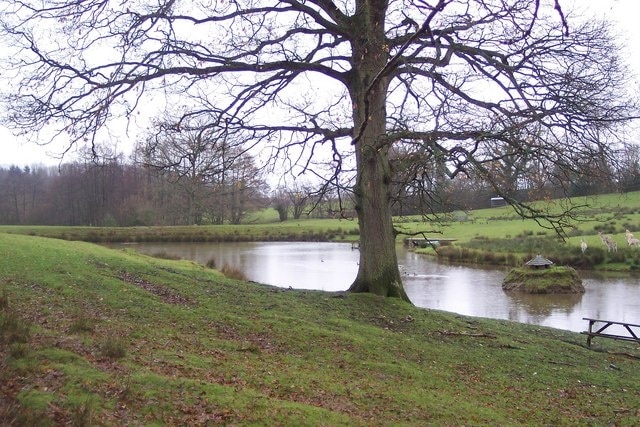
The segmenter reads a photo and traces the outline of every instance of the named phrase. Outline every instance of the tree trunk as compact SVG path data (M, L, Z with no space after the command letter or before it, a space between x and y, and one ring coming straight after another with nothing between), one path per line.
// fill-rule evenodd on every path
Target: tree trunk
M354 292L368 292L387 297L398 297L409 301L403 288L398 266L395 244L395 233L393 228L390 201L391 168L388 156L389 146L382 141L386 131L386 96L389 80L386 76L373 81L388 61L388 55L384 35L384 16L387 5L385 0L365 0L357 3L362 13L355 15L360 18L356 23L358 33L363 36L352 45L354 67L351 72L349 89L353 104L355 149L356 153L357 179L354 190L359 223L360 239L360 260L358 274L349 291Z
M402 299L409 300L403 288L397 262L396 245L390 205L390 187L389 183L390 173L389 162L387 156L387 149L375 150L369 145L362 144L362 148L358 148L358 179L355 191L356 195L356 209L358 214L360 237L360 259L357 277L349 290L353 292L370 292L378 295L404 298Z

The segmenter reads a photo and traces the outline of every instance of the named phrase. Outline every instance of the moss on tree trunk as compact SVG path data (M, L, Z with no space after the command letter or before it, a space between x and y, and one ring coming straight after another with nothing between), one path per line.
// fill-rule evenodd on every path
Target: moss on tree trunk
M360 239L360 260L358 274L349 290L353 292L369 292L383 296L399 297L409 301L403 288L398 266L395 245L395 234L392 223L391 204L391 168L389 160L389 142L385 140L387 123L386 104L389 77L378 75L387 63L389 55L384 32L384 15L387 5L384 0L366 0L358 3L359 12L354 22L358 32L362 37L356 40L352 46L354 67L351 71L349 81L349 89L353 107L354 125L354 140L356 156L357 174L354 190L359 223Z

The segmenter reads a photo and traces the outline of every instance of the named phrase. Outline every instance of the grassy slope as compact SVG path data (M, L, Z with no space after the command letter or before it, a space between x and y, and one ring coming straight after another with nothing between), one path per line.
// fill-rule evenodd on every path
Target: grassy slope
M614 236L620 245L625 244L624 232L627 227L640 236L640 191L622 194L617 193L588 197L578 197L566 200L553 200L545 204L538 203L551 213L559 213L569 204L582 206L577 211L577 218L572 224L575 228L575 234L583 234L586 241L594 246L602 245L594 227L606 227L605 232ZM462 243L467 242L479 236L490 238L517 238L526 234L554 236L554 231L543 228L533 220L521 220L510 206L470 211L464 217L465 221L452 221L444 223L438 230L442 232L445 237L458 239ZM420 226L419 222L409 223L408 230L417 230ZM580 243L580 237L570 237L569 242Z
M629 229L640 237L640 191L632 193L603 195L592 197L579 197L568 200L553 200L543 205L550 213L558 213L569 205L580 206L576 211L576 218L571 224L573 228L566 229L567 237L565 241L560 240L554 230L544 228L534 220L521 220L510 207L477 210L457 215L464 217L464 221L446 221L437 228L443 237L456 239L456 248L465 247L474 248L480 251L480 255L472 260L482 262L483 253L489 252L493 254L512 255L506 262L516 262L508 265L516 265L538 253L543 253L548 257L581 268L591 268L595 265L599 268L610 270L640 270L640 250L635 247L628 247L625 237L625 229ZM619 250L617 254L608 254L598 235L598 231L611 234L618 245ZM428 225L415 222L401 223L411 231L416 231ZM586 256L582 254L580 248L581 238L588 244ZM502 260L496 257L489 257L488 264L503 264ZM430 249L422 250L418 252L433 253ZM428 233L429 236L436 237L437 233Z
M635 424L640 414L640 374L637 346L605 340L594 340L594 350L585 349L583 335L507 322L471 318L416 308L397 300L364 295L335 295L319 292L291 291L229 280L213 271L187 261L166 261L81 243L26 236L0 234L0 305L2 353L0 372L0 421L17 424L62 423L119 425L204 423L290 425L529 425ZM30 324L29 335L19 325Z

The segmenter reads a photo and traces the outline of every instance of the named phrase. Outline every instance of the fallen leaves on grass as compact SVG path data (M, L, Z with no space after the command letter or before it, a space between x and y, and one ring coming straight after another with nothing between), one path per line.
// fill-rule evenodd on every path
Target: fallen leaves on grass
M152 283L125 271L121 271L117 277L130 284L132 284L149 292L161 298L166 303L178 305L187 305L192 306L196 304L189 299L170 290L162 286Z

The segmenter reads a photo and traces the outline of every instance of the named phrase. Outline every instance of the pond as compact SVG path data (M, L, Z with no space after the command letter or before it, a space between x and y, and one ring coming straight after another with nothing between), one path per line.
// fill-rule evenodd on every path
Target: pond
M526 295L505 293L500 286L506 270L442 264L429 257L417 254L398 245L398 260L406 292L413 303L418 307L442 310L466 315L509 320L575 331L585 330L586 324L582 317L607 319L640 324L640 285L639 276L607 278L582 273L586 292L579 295ZM227 264L242 270L249 280L281 287L330 291L343 291L349 287L357 272L359 253L347 243L287 242L259 242L255 243L145 243L129 245L109 245L113 247L129 247L147 254L163 252L204 264L213 259L218 269Z

